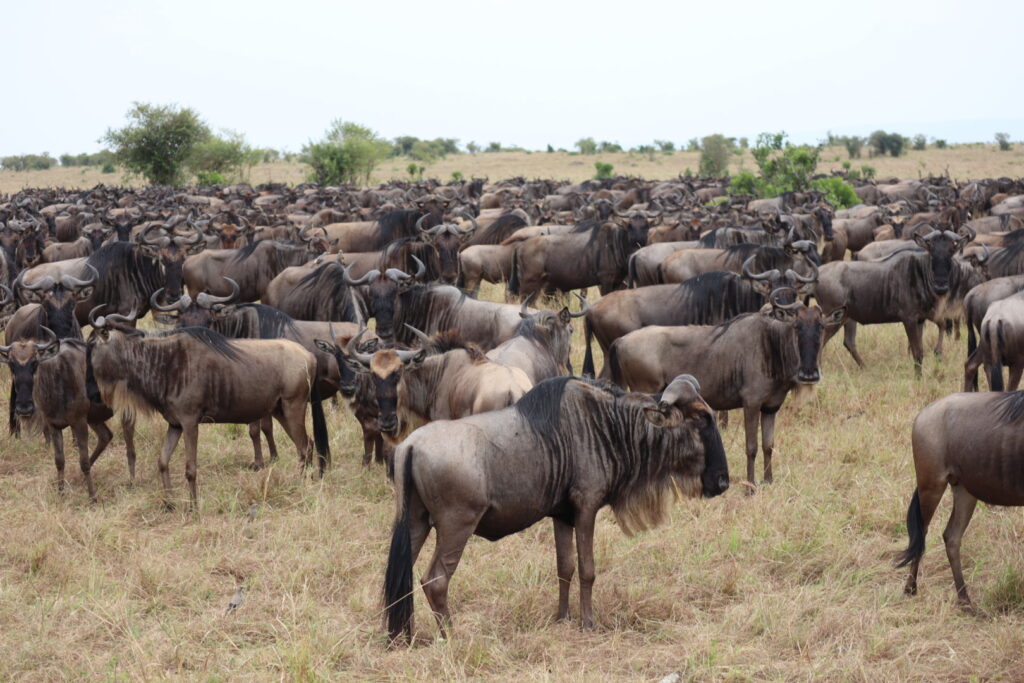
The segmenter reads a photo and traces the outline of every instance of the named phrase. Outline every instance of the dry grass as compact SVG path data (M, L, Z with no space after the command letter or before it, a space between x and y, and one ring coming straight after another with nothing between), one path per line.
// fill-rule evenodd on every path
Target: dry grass
M950 573L939 538L949 510L948 496L933 525L917 598L902 595L904 571L893 569L893 558L906 544L903 518L914 485L909 442L911 420L922 406L959 386L964 345L947 345L947 358L927 361L924 379L915 382L901 328L887 326L862 329L859 341L869 369L859 372L836 339L824 352L824 378L813 400L783 407L777 425L776 482L749 498L738 485L715 501L689 500L675 507L668 525L633 538L623 536L608 513L601 513L597 535L596 633L581 634L575 624L553 623L557 592L552 532L546 523L495 544L473 538L451 586L456 632L448 642L434 642L435 627L420 592L416 597L420 644L410 649L388 650L379 621L379 594L392 514L392 493L381 469L362 470L354 420L342 409L328 410L335 464L322 483L299 475L294 453L279 429L282 458L266 472L250 472L251 448L244 427L206 426L201 431L199 516L162 511L155 463L163 423L141 425L139 483L129 489L120 436L95 469L101 503L89 506L74 459L69 457L70 492L62 499L55 493L53 461L39 438L16 441L2 435L0 465L0 624L0 679L141 678L282 679L346 678L655 679L675 670L688 679L810 679L921 680L980 678L1024 679L1024 548L1021 509L979 507L964 544L966 579L988 616L970 617L955 608ZM743 477L742 421L734 418L724 436L734 481ZM249 587L245 604L231 617L223 614L239 580ZM185 497L181 451L173 461L177 494ZM244 514L253 501L263 504L256 521L247 525ZM577 333L574 362L579 366L582 347Z
M699 152L676 152L670 155L658 153L651 158L645 155L624 153L583 156L557 152L505 152L501 153L450 156L428 166L426 176L448 181L456 170L466 177L489 177L492 181L512 177L568 179L577 182L593 177L595 160L612 163L617 174L654 178L674 178L688 168L695 172L699 166ZM1024 168L1024 146L1018 144L1009 152L998 152L993 144L909 152L900 158L876 157L851 160L855 168L863 164L874 166L880 176L915 177L948 173L956 179L969 179L1021 175ZM45 171L16 172L0 170L0 193L16 192L24 188L56 186L71 188L93 187L97 184L133 184L139 182L118 173L104 175L98 167L84 168L56 168ZM306 167L299 163L281 163L255 165L248 179L255 184L269 182L302 183L305 179ZM392 179L408 179L408 158L387 159L375 172L373 182L380 182ZM843 148L824 149L818 169L821 173L840 168L848 156ZM752 157L746 152L733 158L730 170L734 173L742 169L757 170Z

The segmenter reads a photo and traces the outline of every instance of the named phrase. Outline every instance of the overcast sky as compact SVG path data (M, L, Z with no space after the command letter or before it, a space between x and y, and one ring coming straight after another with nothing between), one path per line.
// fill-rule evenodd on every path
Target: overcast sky
M830 130L839 134L863 134L878 128L945 138L951 142L991 140L996 130L1024 139L1024 81L1018 35L1024 23L1024 1L851 2L572 2L520 0L509 2L340 2L308 0L36 1L5 4L3 112L0 122L0 154L92 152L106 128L121 125L132 102L175 103L196 109L212 128L241 131L251 144L297 151L338 117L366 124L386 137L406 135L516 144L529 148L568 147L584 135L632 146L660 138L679 142L717 132L739 137L784 128L795 140L813 142Z

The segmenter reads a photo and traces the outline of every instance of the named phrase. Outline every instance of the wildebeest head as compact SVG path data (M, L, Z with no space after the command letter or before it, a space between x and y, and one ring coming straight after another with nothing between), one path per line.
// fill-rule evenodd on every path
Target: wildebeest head
M928 252L931 277L931 288L936 294L941 295L947 294L951 286L951 278L955 269L954 256L967 241L968 237L959 235L951 231L941 231L934 230L926 235L915 233L914 239L917 244Z
M250 223L243 217L235 216L237 223L229 221L222 223L215 223L211 225L220 238L220 247L226 249L234 249L245 245L246 241L246 236L250 228Z
M0 359L8 364L12 375L13 411L16 416L28 418L35 414L33 394L35 374L40 364L56 356L60 349L60 341L50 328L43 328L47 338L42 342L36 342L31 340L19 341L7 346L0 346Z
M123 367L124 360L123 345L126 338L137 338L145 336L145 333L133 327L137 313L134 309L126 316L118 314L110 314L105 316L97 315L107 305L101 304L90 311L88 318L93 330L87 341L86 356L86 394L90 401L97 404L102 403L102 399L95 375L97 366L103 372L112 366Z
M813 262L808 264L812 270L812 275L804 276L791 269L787 269L784 273L777 269L773 269L760 273L752 273L750 269L757 255L749 257L742 265L742 275L758 293L767 299L772 292L782 289L783 293L780 300L783 303L790 303L798 297L805 297L813 295L818 276L818 268Z
M446 284L453 284L458 280L460 267L459 252L462 246L474 233L478 225L474 217L466 213L474 227L464 229L452 223L443 223L431 228L422 228L422 223L428 216L421 217L416 225L424 241L432 244L437 252L440 268L440 281Z
M24 271L16 279L15 285L27 302L39 304L43 309L46 323L62 338L79 336L79 327L74 312L76 304L92 296L98 276L97 268L86 264L87 278L82 280L65 273L58 281L51 276L45 276L31 283L25 283L23 279Z
M692 375L678 375L665 389L654 405L644 408L646 419L657 427L677 427L688 421L695 423L704 450L704 467L701 474L702 492L705 497L712 497L722 494L729 486L728 465L724 448L716 422L714 412L701 397L699 383Z
M408 328L424 340L424 345L421 349L407 350L392 348L381 349L371 354L360 351L358 347L361 334L354 337L346 350L345 359L356 371L370 371L378 406L381 433L393 438L399 431L398 406L399 402L398 387L405 370L417 368L433 351L431 339L417 329Z
M826 316L817 305L809 307L798 301L785 304L784 299L796 296L789 287L773 291L769 297L770 309L768 313L771 319L788 327L796 346L798 361L796 381L801 384L814 384L821 380L820 359L823 343L823 336L827 326L838 326L845 320L846 306L835 309Z
M184 219L176 220L163 224L152 224L139 235L139 242L142 252L151 259L157 260L163 265L165 284L165 296L172 300L180 298L182 291L182 269L185 258L190 255L196 254L205 249L206 243L202 230L188 222L188 232L184 234L177 233L175 229Z
M236 308L230 305L237 297L241 289L236 281L230 278L224 277L232 288L232 293L226 296L216 296L203 291L193 300L188 294L184 294L175 301L162 306L159 302L164 289L162 288L154 292L150 300L150 305L154 310L172 315L177 314L176 327L210 327L214 320L227 316Z
M417 273L410 275L397 268L388 268L383 273L375 268L358 279L352 279L349 273L351 265L343 271L344 280L350 287L365 286L365 299L367 306L367 316L375 318L377 335L382 339L391 340L394 336L394 322L398 296L400 291L416 283L426 272L426 266L418 257L412 256L417 265Z
M83 227L81 231L82 236L88 239L93 251L98 250L109 237L115 229L102 223L92 223Z
M581 311L573 314L567 305L558 312L548 309L541 310L529 314L528 305L534 294L530 295L522 304L520 314L522 321L516 329L517 334L534 340L550 353L551 357L564 366L572 374L570 354L572 331L571 320L586 315L590 308L586 299L577 292L572 292L581 302Z
M358 334L347 338L338 337L331 341L319 339L313 340L319 350L334 357L339 369L340 376L339 391L345 399L353 399L359 387L358 378L359 374L368 370L362 364L349 362L348 358L352 357L353 351L371 355L379 350L379 338L374 338L366 341L360 342L365 332L365 327Z
M626 231L628 244L633 248L645 246L647 244L648 230L658 223L652 223L651 219L660 219L660 212L651 212L640 210L632 210L625 213L615 212L618 217L625 220L619 223L625 227Z

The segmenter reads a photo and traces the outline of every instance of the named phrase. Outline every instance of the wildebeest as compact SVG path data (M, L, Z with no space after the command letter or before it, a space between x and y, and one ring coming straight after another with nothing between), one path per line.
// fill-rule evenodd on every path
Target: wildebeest
M856 324L902 323L907 335L916 370L919 375L923 358L922 327L925 320L944 321L946 300L956 293L966 290L981 281L971 266L957 262L953 257L967 238L949 231L941 232L935 231L928 235L915 237L915 241L924 251L901 252L877 262L832 262L821 267L815 295L823 309L830 312L842 306L848 310L843 343L858 365L863 367L864 363L856 347ZM828 341L834 331L825 336Z
M232 423L249 424L271 414L280 422L296 447L303 468L311 463L311 448L305 428L306 406L316 374L315 356L295 343L284 339L264 340L230 340L207 328L185 328L166 334L149 336L124 324L132 316L101 316L92 320L94 331L89 340L90 397L100 397L105 404L117 410L148 413L158 412L169 424L158 464L169 506L171 486L168 463L181 435L185 435L186 475L193 510L197 503L196 483L198 426L203 423ZM326 464L326 424L314 418L314 435L322 474Z
M349 285L350 278L346 278L344 267L337 262L327 261L302 276L293 288L278 290L264 299L265 303L278 309L295 319L344 322L357 322L366 320L362 300L356 293L355 289Z
M700 383L704 399L715 410L743 409L746 440L747 478L750 484L755 484L754 464L757 452L757 432L760 419L764 460L764 481L771 482L775 416L790 391L801 385L815 384L821 380L820 359L825 329L838 327L846 311L842 306L824 316L818 306L808 307L800 302L782 303L782 297L791 298L795 293L781 289L769 295L770 305L761 311L741 315L717 326L644 327L617 339L611 346L608 358L613 382L636 391L655 392L666 386L673 376L685 372L694 375Z
M1024 290L1024 275L1019 275L996 278L972 287L964 298L963 306L964 310L964 318L967 328L967 363L971 362L977 348L977 334L980 334L981 324L991 304L999 300L1006 298ZM977 390L976 375L969 385L965 385L964 391Z
M510 408L454 421L431 424L414 432L395 452L396 511L384 585L386 626L392 640L413 634L413 566L431 528L436 530L436 550L421 583L443 635L450 619L447 599L449 583L471 534L493 541L528 528L545 517L553 518L559 590L558 619L569 618L569 588L574 572L573 541L574 533L579 564L581 628L592 629L592 589L595 578L594 530L597 511L609 505L626 534L662 523L667 502L679 495L714 497L729 488L728 465L713 413L699 395L699 386L690 376L676 377L660 397L626 393L604 384L578 378L554 378L541 383Z
M203 291L219 296L228 295L231 289L226 283L225 277L237 282L241 288L239 301L251 302L261 298L271 280L286 267L304 264L326 250L326 244L322 237L308 234L308 228L300 232L301 242L296 244L269 240L258 241L239 249L207 250L188 258L184 263L183 274L189 293L194 297Z
M12 377L11 402L12 413L20 420L38 418L47 441L52 444L58 477L58 489L63 492L65 486L63 429L70 427L79 451L80 465L90 498L95 503L96 493L91 474L91 467L109 444L113 435L105 423L114 414L106 405L92 403L86 395L86 348L83 341L72 339L61 340L45 326L43 341L24 340L0 347L0 359L9 366ZM122 418L130 478L134 480L136 455L134 447L133 428L131 418ZM90 456L88 448L88 434L90 428L96 433L98 443Z
M771 292L782 287L793 287L801 298L812 294L818 271L812 264L813 274L803 277L790 268L781 273L777 268L756 274L749 271L756 257L751 255L741 267L742 275L726 271L707 272L679 284L656 285L614 292L602 298L589 311L584 321L585 347L583 374L593 376L595 370L591 345L592 336L596 338L606 358L613 341L632 331L648 325L709 325L723 322L741 314L759 310ZM601 376L608 379L607 362Z
M371 372L380 415L381 431L390 442L397 443L413 429L430 421L451 419L502 408L515 402L533 386L530 380L520 368L503 366L488 360L476 345L464 342L454 330L429 336L412 328L413 333L421 342L421 348L410 350L389 348L381 349L372 354L362 353L355 346L345 359Z
M917 577L929 524L948 485L953 488L953 509L943 537L954 580L958 602L966 607L971 605L961 566L960 554L961 542L978 500L990 505L1005 506L1024 506L1024 392L1006 393L960 393L947 396L926 406L915 419L912 434L913 453L917 484L907 512L908 547L902 555L899 566L911 565L904 592L911 595L917 594Z
M1021 377L1024 372L1024 293L1018 293L993 302L984 314L980 327L980 343L975 351L970 354L965 364L965 392L977 386L977 373L980 366L984 365L991 391L1004 391L1003 372L1004 365L1009 368L1008 391L1015 391L1019 388Z
M570 348L572 331L571 320L585 315L590 306L585 298L574 292L583 305L580 313L572 313L566 306L557 313L551 310L543 310L530 314L527 309L528 301L523 303L520 313L521 320L516 335L486 353L486 357L499 364L521 369L534 385L545 379L571 373Z
M662 283L680 283L706 272L724 270L740 273L743 265L752 256L756 258L750 267L757 272L764 272L775 268L782 272L791 269L806 275L809 268L820 263L813 241L799 240L783 247L762 245L747 243L739 244L722 249L688 249L675 252L668 256L660 265Z

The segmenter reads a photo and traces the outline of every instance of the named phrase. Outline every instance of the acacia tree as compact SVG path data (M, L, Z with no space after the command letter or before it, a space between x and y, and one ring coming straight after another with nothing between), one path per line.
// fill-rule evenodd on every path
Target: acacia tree
M129 124L119 129L108 129L101 140L112 148L118 163L129 172L143 176L150 183L156 185L172 185L181 183L186 162L192 155L197 145L210 137L210 130L195 111L189 108L180 108L175 105L157 105L135 102L127 114Z
M338 119L333 122L322 141L308 144L303 148L303 162L311 166L310 180L323 184L356 183L368 183L370 176L377 164L391 153L392 146L367 127Z

